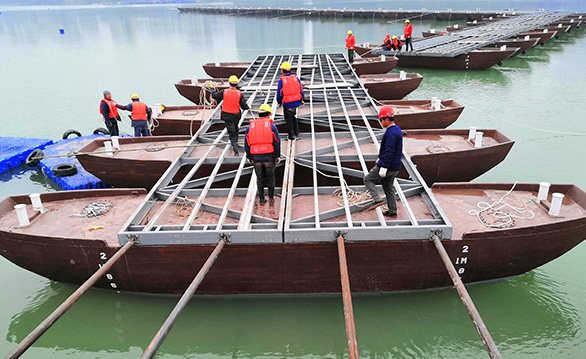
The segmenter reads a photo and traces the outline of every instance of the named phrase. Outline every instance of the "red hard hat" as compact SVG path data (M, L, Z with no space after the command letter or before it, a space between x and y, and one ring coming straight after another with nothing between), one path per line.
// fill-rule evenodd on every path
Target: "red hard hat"
M394 110L389 106L384 106L380 108L379 113L379 120L386 117L390 117L394 116Z
M386 34L386 37L389 38L390 36L390 34Z

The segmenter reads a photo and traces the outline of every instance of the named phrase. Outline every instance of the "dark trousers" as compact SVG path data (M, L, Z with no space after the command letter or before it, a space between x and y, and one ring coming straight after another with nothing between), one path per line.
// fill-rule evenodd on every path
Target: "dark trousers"
M393 213L397 213L396 194L393 184L396 177L399 171L387 171L386 177L380 177L379 172L381 167L376 164L364 178L364 183L368 191L372 197L374 201L379 201L379 194L376 188L376 183L381 183L385 194L389 212Z
M105 123L107 128L110 133L110 136L119 136L119 131L118 124L116 119L109 119L105 121Z
M392 44L391 49L397 51L401 51L402 47L402 45L398 45L397 48L393 45Z
M238 125L239 119L229 118L223 118L223 119L225 123L229 138L230 141L233 149L235 153L239 152L238 141Z
M348 49L348 59L350 63L352 63L354 59L354 49Z
M276 164L274 159L268 161L254 161L254 167L255 173L257 177L257 185L259 198L264 198L264 187L268 187L268 196L270 199L274 199L275 176L275 170Z
M413 51L413 48L412 41L411 37L405 39L405 43L406 51L409 51L409 46L411 47L411 51Z
M149 136L148 126L137 126L135 127L134 128L134 136L137 137L145 137Z
M296 115L297 107L287 107L283 106L284 119L285 119L288 135L289 140L293 140L297 136L300 134L298 122Z

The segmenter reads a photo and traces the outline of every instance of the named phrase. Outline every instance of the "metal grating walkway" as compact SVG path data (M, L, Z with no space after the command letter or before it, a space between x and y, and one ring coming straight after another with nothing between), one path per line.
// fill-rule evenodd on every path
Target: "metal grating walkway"
M377 119L377 108L342 54L321 54L317 55L279 55L259 56L241 77L240 84L251 110L244 112L240 124L239 142L243 142L245 129L261 104L268 103L273 109L275 125L284 133L284 121L281 110L277 110L276 91L282 61L288 61L304 85L306 104L298 109L302 140L282 141L282 160L276 170L276 195L281 198L275 203L273 212L268 206L258 206L256 180L252 165L247 164L245 156L232 157L226 129L217 130L221 106L217 107L189 143L211 144L197 149L189 147L175 160L128 221L118 237L122 244L132 239L143 245L180 244L216 244L221 238L236 243L265 243L335 241L337 231L346 232L348 241L403 239L430 239L431 229L442 229L444 238L451 238L452 227L409 158L403 154L403 164L410 176L410 180L400 179L395 181L401 209L409 218L401 220L388 220L379 208L365 213L366 200L352 200L352 191L366 191L361 179L376 159L380 140L384 132ZM180 221L174 214L179 202L189 211ZM339 192L339 197L332 197L334 191ZM177 173L183 174L178 181Z

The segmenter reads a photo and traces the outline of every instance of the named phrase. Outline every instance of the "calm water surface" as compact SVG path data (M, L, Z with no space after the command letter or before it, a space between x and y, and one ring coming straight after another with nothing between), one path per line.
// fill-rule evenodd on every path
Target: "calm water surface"
M235 17L180 14L174 7L138 7L51 9L0 8L0 136L42 137L57 140L65 130L72 128L88 134L102 125L97 107L103 90L108 88L118 102L126 103L134 91L148 104L189 105L174 89L173 83L182 78L207 77L200 66L207 61L250 61L260 54L342 52L346 30L352 28L359 42L380 42L386 33L400 34L401 23L364 20ZM586 53L586 29L581 29L505 62L503 66L480 72L458 72L414 69L426 78L409 99L454 98L467 107L453 128L482 127L499 129L517 142L505 161L477 181L576 183L586 189L585 103ZM205 297L192 300L160 350L157 358L340 358L347 355L342 300L339 296L301 297ZM563 257L513 280L469 287L470 293L505 358L586 358L586 282L585 275L586 245L582 244ZM354 296L354 305L360 353L363 358L487 358L483 347L455 290L442 290L432 292ZM29 358L138 358L175 304L177 297L146 296L91 290L22 357ZM28 272L1 258L0 263L0 354L6 354L75 289ZM552 9L585 11L583 2L505 1L417 1L409 3L412 8ZM0 196L56 189L40 172L22 168L0 175ZM390 8L407 7L405 2L309 1L238 1L220 5ZM413 20L415 32L432 28L441 29L449 23ZM129 122L124 122L121 130L130 132Z

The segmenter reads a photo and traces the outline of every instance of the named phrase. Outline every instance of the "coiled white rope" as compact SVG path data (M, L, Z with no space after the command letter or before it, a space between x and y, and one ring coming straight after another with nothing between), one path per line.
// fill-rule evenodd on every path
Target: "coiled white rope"
M473 209L468 211L468 215L476 215L479 221L484 225L491 228L502 228L510 225L514 225L514 219L521 219L526 220L533 219L535 215L533 211L527 209L527 204L525 203L523 207L515 207L504 201L505 197L509 195L514 189L518 182L516 181L510 190L497 201L491 204L483 201L477 203L477 206L480 210ZM482 213L489 210L494 211L491 216L496 219L496 223L492 224L485 221L482 217ZM530 214L526 217L505 212L503 209L511 209L520 214L527 210Z

